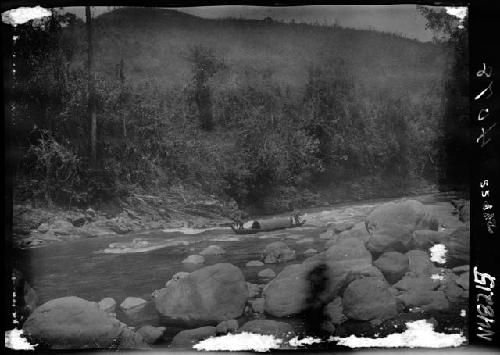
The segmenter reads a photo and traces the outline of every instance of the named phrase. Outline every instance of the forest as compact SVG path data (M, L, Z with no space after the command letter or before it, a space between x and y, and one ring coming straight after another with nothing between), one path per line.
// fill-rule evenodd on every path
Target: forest
M135 191L158 194L174 186L183 185L223 200L234 200L240 209L274 212L313 204L318 194L337 196L347 200L414 191L431 186L441 189L468 188L468 94L467 29L452 27L446 13L421 8L430 28L447 32L447 38L424 43L395 34L345 28L335 25L287 23L267 18L263 20L227 19L208 20L167 9L119 8L92 19L91 27L73 14L54 8L52 17L28 22L16 28L16 72L13 83L9 129L14 175L14 201L19 202L32 201L50 206L96 206L118 200ZM92 44L92 72L89 68L89 37Z

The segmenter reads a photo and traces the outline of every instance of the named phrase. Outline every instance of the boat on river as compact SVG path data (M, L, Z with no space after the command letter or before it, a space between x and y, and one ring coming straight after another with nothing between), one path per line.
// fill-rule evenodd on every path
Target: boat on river
M255 234L261 232L272 231L282 229L294 228L302 226L306 221L302 220L297 222L293 221L289 218L276 218L272 219L257 221L253 221L250 228L238 228L232 224L231 226L232 230L237 234Z

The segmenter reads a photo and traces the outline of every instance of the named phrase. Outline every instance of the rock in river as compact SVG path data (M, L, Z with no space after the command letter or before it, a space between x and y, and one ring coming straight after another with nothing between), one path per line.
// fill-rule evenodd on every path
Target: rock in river
M171 346L176 347L186 348L190 348L197 343L201 341L216 335L216 327L210 326L207 326L194 329L184 330L175 335L172 341Z
M215 255L220 255L225 254L225 253L224 249L219 246L215 245L210 245L210 246L206 248L202 251L201 250L200 255L206 256Z
M158 291L154 300L157 311L163 316L169 319L191 323L213 323L239 317L243 312L248 295L248 288L243 274L239 268L229 263L221 263L201 268L180 279L176 282Z
M205 258L203 256L199 255L190 255L182 261L182 263L187 264L202 264L205 262Z
M120 304L120 308L124 310L124 311L128 311L138 309L139 307L143 307L146 303L145 299L134 297L128 297Z
M156 327L149 325L147 325L142 327L137 330L137 333L141 334L145 342L149 344L153 344L159 340L163 335L166 329L165 327Z
M279 241L267 245L264 250L264 263L277 263L286 262L295 259L295 251L288 247L289 246L283 242Z
M105 348L109 349L116 348L145 348L149 347L144 341L143 337L104 311L94 302L90 302L78 297L63 297L46 302L35 310L23 325L23 329L32 342L38 343L53 349L74 349Z
M114 313L116 306L116 301L112 298L106 297L108 298L103 298L98 304L99 308L108 313Z
M272 269L268 268L267 269L261 270L258 274L259 277L261 278L265 278L270 279L275 277L276 275L276 274Z
M392 284L400 280L408 270L409 268L408 256L404 254L397 252L387 252L382 254L378 259L374 261L373 265L380 269L384 276L387 281Z
M349 284L344 293L343 298L343 312L348 318L356 320L383 320L395 317L398 313L397 303L395 298L389 290L389 286L386 282L374 277L368 277L362 279L356 280Z
M253 260L246 263L247 268L248 267L260 267L264 265L265 264L260 261L256 260Z
M420 229L438 230L439 222L430 212L428 208L418 201L414 200L405 200L398 202L388 202L377 207L367 216L366 225L369 232L372 232L380 228L385 225L398 225L407 229L411 232Z

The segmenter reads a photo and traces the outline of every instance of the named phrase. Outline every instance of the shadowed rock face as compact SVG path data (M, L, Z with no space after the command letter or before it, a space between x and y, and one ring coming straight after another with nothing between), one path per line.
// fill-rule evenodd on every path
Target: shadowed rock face
M140 334L136 333L118 320L99 308L98 304L76 297L63 297L46 302L35 310L25 323L23 328L27 335L36 343L40 343L53 349L114 348L148 348Z
M199 269L158 291L155 300L155 307L160 314L167 319L197 323L213 323L239 317L243 312L248 296L248 288L243 274L239 268L231 264L225 263L221 263Z
M357 320L373 320L378 319L382 320L391 318L397 315L398 311L396 300L392 293L389 290L389 285L385 282L373 277L370 277L362 279L356 280L349 284L344 293L343 298L343 312L349 318Z

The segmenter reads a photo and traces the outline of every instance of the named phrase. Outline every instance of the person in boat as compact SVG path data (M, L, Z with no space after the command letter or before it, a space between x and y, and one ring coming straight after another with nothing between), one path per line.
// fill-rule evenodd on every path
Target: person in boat
M260 228L260 223L256 220L254 220L251 227L253 229L260 229L261 227Z
M236 212L233 218L234 223L236 228L241 230L242 229L243 229L244 222L243 221L243 214L241 211L237 211L239 212Z

